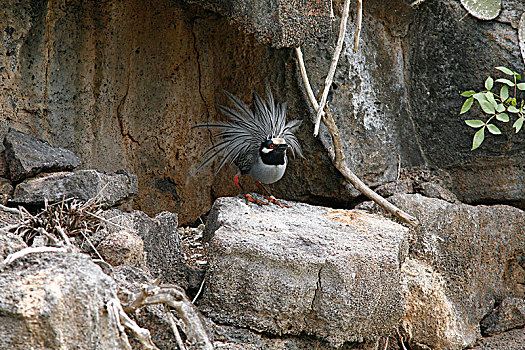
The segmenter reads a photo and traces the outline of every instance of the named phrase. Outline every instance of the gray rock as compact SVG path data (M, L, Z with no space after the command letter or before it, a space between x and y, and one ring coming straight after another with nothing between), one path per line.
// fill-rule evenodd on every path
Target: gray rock
M146 265L144 253L144 242L138 235L126 229L123 229L116 232L113 232L109 234L98 244L96 248L104 260L111 265L116 266L124 264L128 264L134 267L145 269Z
M517 329L511 331L499 334L492 337L485 338L480 341L477 345L471 348L473 350L521 350L525 349L525 329Z
M206 277L206 287L200 302L201 310L218 323L234 324L240 327L273 334L307 334L322 338L334 346L350 341L361 341L392 333L405 313L399 267L406 254L405 228L388 220L359 211L335 210L298 203L291 203L292 208L282 208L275 206L260 207L246 203L242 198L218 198L206 224L213 232L208 253L209 267Z
M525 297L525 271L520 264L525 250L525 212L515 208L501 205L491 206L473 206L462 204L452 204L442 200L416 195L396 195L390 198L394 204L419 219L420 224L413 233L414 241L410 246L410 259L406 260L402 267L407 311L406 317L403 323L413 345L441 349L460 349L474 344L477 339L481 338L480 322L491 311L496 300L508 297Z
M0 232L0 261L2 261L10 254L12 254L28 246L25 243L19 236L9 233ZM0 219L5 223L9 223L9 218L8 220L4 220L6 216L0 210Z
M26 178L31 177L41 172L58 171L72 170L80 166L81 160L72 152L63 148L52 146L48 143L32 136L10 128L4 140L6 158L8 165L10 178L14 181L19 181Z
M424 182L416 186L417 191L426 197L442 199L448 202L453 203L459 202L455 194L440 184L432 182Z
M13 197L10 201L13 203L26 204L42 204L45 198L51 202L69 198L76 198L80 200L86 201L93 198L97 198L106 206L110 207L121 203L133 195L137 194L137 177L126 172L104 173L94 170L79 170L74 172L64 172L47 174L43 174L35 178L27 179L17 185L14 192Z
M305 1L279 0L275 1L265 0L184 0L189 3L198 3L206 9L210 9L219 13L238 25L247 32L254 33L256 38L264 44L268 43L276 47L290 47L299 46L303 43L318 40L320 36L329 34L330 26L330 1Z
M375 189L375 192L384 197L389 197L395 194L402 194L413 193L414 189L413 188L413 181L408 178L398 180L384 184Z
M13 192L13 187L10 181L7 179L0 177L0 204L4 204L10 199Z
M85 255L53 253L33 254L16 261L0 272L0 345L1 349L78 349L85 350L122 349L124 345L120 342L119 331L114 321L109 318L106 307L108 301L117 297L117 287L113 280L105 274Z
M514 328L522 328L525 324L525 300L517 298L505 298L498 307L493 310L489 315L482 320L481 325L481 332L485 335L492 336L496 334L504 332Z
M178 223L177 214L167 212L163 212L152 218L140 211L134 211L128 212L118 209L113 209L102 213L103 217L116 225L108 225L110 233L115 233L124 228L133 232L143 239L146 258L146 264L149 271L155 278L161 275L163 281L170 283L179 284L182 288L187 288L188 284L187 280L188 274L187 268L182 259L182 252L181 241L177 231L177 227Z
M0 177L7 178L9 177L9 170L5 153L5 149L4 151L0 151Z

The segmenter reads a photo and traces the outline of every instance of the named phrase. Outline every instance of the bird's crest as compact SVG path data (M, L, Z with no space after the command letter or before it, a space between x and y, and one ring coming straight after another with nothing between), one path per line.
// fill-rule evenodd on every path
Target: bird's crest
M199 167L199 169L223 152L224 156L216 170L216 174L226 165L231 164L241 155L258 149L262 142L274 138L282 138L290 148L294 157L296 153L303 157L300 145L294 134L302 123L299 119L286 123L286 115L287 103L275 102L268 82L266 88L266 101L256 92L254 92L253 111L239 98L225 91L234 108L218 105L217 108L228 117L229 121L200 124L194 127L208 127L220 130L214 137L221 140L204 152L202 156L207 157Z

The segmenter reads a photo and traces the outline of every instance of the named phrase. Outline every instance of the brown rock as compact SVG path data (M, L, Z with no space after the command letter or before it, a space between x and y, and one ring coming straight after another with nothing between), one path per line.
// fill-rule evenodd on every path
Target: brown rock
M124 229L117 232L111 233L104 238L97 246L98 251L106 262L114 266L125 264L128 264L134 267L145 269L146 267L146 263L144 253L144 243L142 239L134 233Z
M0 204L5 204L11 197L13 193L13 187L10 181L7 179L0 177Z

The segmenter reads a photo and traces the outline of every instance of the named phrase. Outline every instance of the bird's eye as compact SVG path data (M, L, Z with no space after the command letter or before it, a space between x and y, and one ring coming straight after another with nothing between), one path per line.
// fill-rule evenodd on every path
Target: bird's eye
M274 149L274 144L270 144L269 147L270 149Z

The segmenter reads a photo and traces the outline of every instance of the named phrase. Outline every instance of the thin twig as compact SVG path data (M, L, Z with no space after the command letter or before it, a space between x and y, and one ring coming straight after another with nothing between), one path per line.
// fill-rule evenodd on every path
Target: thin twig
M416 226L418 223L417 219L411 216L395 206L376 193L358 178L348 167L345 160L342 141L338 129L332 116L327 107L323 119L323 120L327 128L331 135L334 147L334 152L328 152L334 165L341 173L355 188L389 212L412 226ZM300 49L296 49L297 56L301 74L307 92L310 90L308 78L302 55ZM315 104L313 103L315 109Z
M183 341L179 331L178 330L177 323L174 315L168 310L167 310L168 320L172 329L172 331L175 336L176 341L178 346L180 350L186 350L186 348ZM165 308L166 310L168 308L166 306Z
M94 246L91 241L83 231L84 230L80 230L80 232L83 237L88 243L92 249L96 254L101 261L105 262L105 261L99 253L98 251Z
M197 300L201 293L203 289L205 282L206 278L204 277L201 284L199 289L197 293L193 299L192 302L192 304L194 304L196 300Z
M357 52L359 44L359 39L362 26L362 15L363 11L362 9L363 7L362 0L357 0L357 13L356 30L354 36L354 53Z
M22 215L20 210L19 210L15 208L8 207L1 204L0 205L0 209L6 212L18 215Z
M404 341L402 335L400 333L398 328L396 328L396 330L400 340L400 342L403 348L403 350L407 350L404 344Z
M70 252L70 249L66 248L50 247L45 246L41 247L29 247L8 255L4 260L4 261L0 263L0 271L2 271L5 267L9 265L15 261L29 254L42 253L46 253L51 252L55 253L57 252L66 253Z
M387 336L386 339L384 350L387 350L388 349L389 341L389 336Z
M323 92L315 120L314 133L313 132L314 137L317 137L319 130L322 113L326 102L329 90L332 84L333 79L342 48L343 46L347 23L349 14L350 0L345 0L344 5L343 12L340 25L339 32L338 40L335 49L334 54L332 58L330 67L323 88Z
M67 246L70 246L71 244L71 242L61 226L57 225L55 228L59 233L62 239L63 239Z

